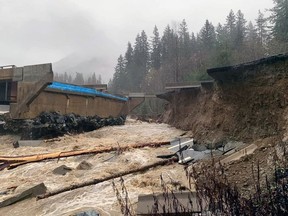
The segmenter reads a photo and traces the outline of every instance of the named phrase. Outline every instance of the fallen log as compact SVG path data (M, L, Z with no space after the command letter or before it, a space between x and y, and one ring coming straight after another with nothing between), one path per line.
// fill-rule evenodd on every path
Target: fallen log
M96 154L105 153L113 151L126 151L130 149L136 148L151 147L157 148L163 145L168 145L171 143L169 142L157 142L153 143L148 143L138 144L128 145L120 147L119 146L115 147L100 147L95 149L85 150L80 150L61 152L48 153L42 154L23 156L0 156L0 170L1 170L7 167L9 169L14 168L21 165L34 162L39 162L45 160L52 159L56 159L75 156L83 155L88 154Z
M134 169L121 172L104 177L96 179L91 180L86 182L84 182L77 184L73 184L67 187L61 188L57 190L45 193L45 194L37 196L37 199L42 199L46 198L65 192L70 191L84 187L93 185L107 181L112 179L122 177L131 174L135 173L140 172L146 171L152 168L159 166L163 166L169 164L173 162L177 162L178 160L178 158L177 157L173 157L173 158L165 160L158 161L152 164L151 164L137 168Z

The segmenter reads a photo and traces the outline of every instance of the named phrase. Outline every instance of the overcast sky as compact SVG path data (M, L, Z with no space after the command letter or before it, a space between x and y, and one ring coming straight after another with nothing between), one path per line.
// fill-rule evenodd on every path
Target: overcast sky
M25 0L24 0L0 0L0 65L15 64L19 66L24 65L49 62L55 62L74 52L79 52L85 55L91 55L108 56L116 61L117 57L121 54L125 52L128 41L134 42L136 36L140 31L145 30L148 35L151 36L154 25L157 25L161 34L167 24L174 25L186 19L190 32L198 32L203 25L206 19L210 21L216 26L219 22L223 24L229 12L232 8L235 13L240 9L248 21L254 21L257 16L259 8L263 13L274 5L272 0Z

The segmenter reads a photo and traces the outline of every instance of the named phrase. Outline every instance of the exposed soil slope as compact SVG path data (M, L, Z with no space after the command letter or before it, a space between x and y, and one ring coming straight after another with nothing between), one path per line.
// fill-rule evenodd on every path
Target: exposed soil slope
M283 66L275 64L277 66L262 66L254 69L252 73L263 71L263 74L258 74L252 77L242 77L236 81L216 81L211 89L202 88L179 89L181 90L168 93L164 96L169 102L166 112L163 117L164 122L185 130L190 130L193 134L195 138L203 142L217 142L230 139L246 141L250 141L266 137L278 135L281 137L286 131L286 124L288 111L287 107L288 103L288 78L285 64ZM282 67L286 73L279 71Z

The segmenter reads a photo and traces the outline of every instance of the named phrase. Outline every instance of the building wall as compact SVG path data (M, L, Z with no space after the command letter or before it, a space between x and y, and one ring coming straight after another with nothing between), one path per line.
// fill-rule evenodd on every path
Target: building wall
M28 111L29 105L48 84L53 81L53 73L51 64L41 64L39 65L34 65L21 67L13 68L13 76L12 80L17 83L17 92L16 96L13 91L13 97L18 99L13 103L10 103L10 117L16 119L25 117L24 113Z
M11 80L13 77L13 68L9 68L5 69L1 69L0 80Z
M125 114L124 111L127 104L126 102L107 98L96 97L80 95L56 92L44 90L38 96L29 106L28 110L26 112L22 113L21 118L33 118L39 115L41 112L46 111L51 112L55 111L62 114L73 113L84 116L92 116L97 115L104 118L110 116L117 117Z
M44 84L42 83L48 83L53 81L53 77L52 66L51 64L41 64L39 65L35 65L27 66L16 68L14 70L14 75L13 80L18 81L17 102L18 104L22 102L30 94L36 93L38 88L42 88L40 87ZM43 80L43 82L41 82L39 86L36 86L39 81Z

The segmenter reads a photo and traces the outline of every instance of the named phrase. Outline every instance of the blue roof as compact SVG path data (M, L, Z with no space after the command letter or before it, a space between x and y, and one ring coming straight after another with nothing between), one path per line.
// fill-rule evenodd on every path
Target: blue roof
M128 101L128 98L124 97L122 97L106 93L101 92L94 89L84 87L70 84L61 83L57 82L53 82L53 83L47 86L47 88L70 92L87 94L101 97L115 99L123 101Z

